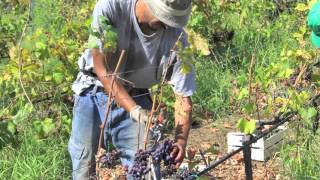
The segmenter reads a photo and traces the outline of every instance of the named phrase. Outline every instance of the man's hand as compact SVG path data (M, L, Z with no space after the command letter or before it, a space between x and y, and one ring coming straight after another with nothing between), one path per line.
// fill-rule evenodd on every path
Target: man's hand
M141 106L137 105L135 105L130 111L130 117L134 120L141 123L141 122L146 123L147 123L149 118L149 114L148 110L143 109Z
M185 156L185 154L186 142L183 142L179 141L177 142L173 145L173 149L170 155L175 159L176 167L177 168L179 168Z

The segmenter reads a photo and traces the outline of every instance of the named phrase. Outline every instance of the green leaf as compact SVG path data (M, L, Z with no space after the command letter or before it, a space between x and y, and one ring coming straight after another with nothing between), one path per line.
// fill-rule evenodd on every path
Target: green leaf
M239 120L237 124L237 128L239 128L239 129L242 133L249 134L253 134L256 130L256 124L255 120L249 120L249 121L243 118L239 119Z
M248 88L241 88L241 89L238 95L237 100L241 100L249 96L249 93Z
M98 21L99 19L99 25L104 26L106 26L110 24L108 20L105 16L101 15L100 14Z
M52 80L52 76L48 75L45 76L45 81L51 81Z
M302 119L306 120L310 120L314 118L317 114L317 111L314 107L310 107L306 109L305 108L301 108L299 109L299 113Z
M99 43L99 38L93 35L89 35L88 44L88 48L93 49L98 49L99 47L98 41Z
M53 73L53 77L54 81L58 84L62 83L64 79L64 74L62 73Z
M46 136L51 132L54 130L55 126L54 121L53 123L53 119L49 118L45 118L43 122L42 121L43 130Z
M100 35L99 31L97 30L99 29L91 29L90 27L89 32L89 34L94 36L99 37Z
M16 129L16 123L15 125L13 121L8 121L7 128L7 129L10 133L15 134L17 130Z
M243 85L247 82L248 78L247 80L247 75L246 74L242 74L238 76L237 77L237 83L241 85Z
M294 71L293 70L293 69L288 68L284 68L282 69L281 69L279 73L278 72L277 77L282 78L289 78Z
M36 135L38 138L43 138L44 136L43 126L41 121L37 120L34 120L32 124L33 126L34 131L35 129Z
M41 50L46 49L46 44L40 41L39 41L35 43L35 46L37 50Z
M32 124L33 124L33 127L36 133L35 136L38 138L44 138L48 136L55 128L55 122L54 124L53 119L49 118L46 118L42 121L38 120L34 120Z
M25 104L24 107L20 107L19 111L15 114L12 118L14 124L19 124L29 117L29 116L33 110L33 107L29 104Z
M191 64L190 66L188 63L184 62L182 62L181 69L181 73L186 74L190 73L192 70Z
M303 3L298 3L295 9L299 11L303 11L301 12L306 11L309 9L308 5L307 5Z

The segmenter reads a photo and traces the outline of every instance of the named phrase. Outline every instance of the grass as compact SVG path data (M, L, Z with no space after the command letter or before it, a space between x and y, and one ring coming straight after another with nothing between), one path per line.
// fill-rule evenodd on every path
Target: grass
M67 151L67 144L68 140L65 135L53 134L46 139L40 140L36 139L33 134L31 128L27 128L25 132L17 136L18 140L20 143L16 145L10 144L3 148L0 152L0 179L20 179L18 180L27 179L29 180L34 179L71 179L71 164L68 152Z
M315 180L320 179L320 161L319 157L320 147L320 138L319 129L317 134L312 134L310 129L306 129L300 128L298 133L303 133L302 138L295 135L287 138L287 142L285 143L283 148L280 154L282 161L284 170L283 175L291 179L302 180ZM298 131L297 129L294 130ZM294 133L296 132L291 131Z
M195 108L201 109L200 112L205 113L213 114L215 118L221 115L227 114L229 112L229 108L228 108L230 104L229 99L231 88L231 80L232 76L230 71L222 69L210 59L200 59L196 63L196 70L197 78L196 76L197 84L197 90L193 97Z

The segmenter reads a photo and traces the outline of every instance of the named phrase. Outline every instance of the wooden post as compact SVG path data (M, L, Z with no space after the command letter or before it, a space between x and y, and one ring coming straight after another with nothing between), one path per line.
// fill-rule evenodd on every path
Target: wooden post
M244 145L243 152L245 167L246 180L253 180L252 172L252 168L251 151L251 145L246 145L245 146L246 142L250 141L251 137L250 135L246 135L243 144Z

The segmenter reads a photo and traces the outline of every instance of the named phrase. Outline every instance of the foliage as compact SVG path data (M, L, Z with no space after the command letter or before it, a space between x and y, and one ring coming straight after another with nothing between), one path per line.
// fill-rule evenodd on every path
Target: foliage
M274 22L273 28L285 24L289 25L297 28L292 28L289 33L293 35L293 39L283 34L287 39L278 39L278 48L282 51L272 51L279 58L273 59L273 55L268 56L269 63L257 64L263 60L259 49L255 49L250 60L248 71L243 73L238 79L238 85L239 89L237 99L242 105L241 111L244 117L239 120L238 125L242 130L249 134L253 132L248 130L252 125L248 123L244 123L244 119L254 119L271 118L277 114L290 111L294 112L298 112L299 121L294 123L294 127L298 129L292 138L295 144L285 144L282 156L285 167L291 171L285 173L293 178L310 178L319 176L316 170L319 162L312 159L313 155L317 151L314 139L318 136L312 132L312 128L319 110L309 102L313 95L318 93L319 87L313 82L308 73L313 74L315 78L317 72L310 72L319 55L318 50L311 47L309 40L309 33L307 29L305 16L309 6L306 4L297 3L296 7L293 11L298 20L296 21L288 21L294 16L284 15L279 16L278 21ZM288 159L289 154L292 155L287 149L297 153L294 158ZM307 166L302 168L303 164ZM264 41L265 44L269 42Z
M181 73L186 74L190 73L192 70L192 66L190 66L194 64L194 53L196 52L194 40L192 36L188 36L188 41L190 44L191 45L183 48L182 42L180 41L177 42L177 51L178 49L177 55L178 57L181 61Z
M42 0L33 1L16 0L12 1L1 1L0 24L0 43L1 47L0 54L0 136L0 151L1 155L0 168L0 179L45 179L49 177L54 179L69 178L71 174L69 158L66 150L67 139L71 130L72 93L70 86L77 72L77 59L85 48L89 33L90 17L95 1L75 1L67 3L61 0L56 1ZM31 5L31 18L28 25L28 19L29 1ZM28 102L26 96L23 92L22 84L31 102ZM27 28L25 34L21 33L25 24ZM20 45L19 38L23 35Z
M16 126L16 129L21 129L19 121L14 120L20 118L15 118L23 110L22 108L27 102L19 81L20 74L19 69L19 54L21 51L21 59L22 63L21 78L24 87L33 104L29 104L32 108L33 118L39 120L32 123L38 128L41 137L48 132L47 125L51 123L59 126L65 122L62 117L70 117L70 97L66 94L71 94L70 85L77 71L76 66L76 60L85 47L85 43L88 37L88 31L83 31L83 29L88 29L89 24L88 17L92 9L93 2L82 2L76 6L72 3L66 5L63 1L54 1L43 0L33 2L31 12L32 18L21 44L16 40L20 38L21 32L16 34L16 29L22 29L22 26L27 22L26 15L28 10L27 5L19 2L8 7L8 11L2 12L1 21L6 26L0 26L7 31L4 33L8 35L15 33L15 37L10 41L5 41L8 48L9 61L1 68L0 86L2 87L1 96L1 119L13 119L12 123ZM12 21L12 16L15 16L16 21ZM42 132L41 128L46 129L44 134ZM43 120L45 122L37 122Z
M256 128L256 124L255 120L249 120L249 121L245 119L241 118L238 122L237 124L237 128L239 128L241 132L242 132L246 134L253 134L255 132Z
M91 48L99 48L99 46L98 42L100 41L103 45L104 50L102 51L110 52L114 52L116 49L117 45L117 41L118 37L117 36L116 29L108 22L107 18L103 16L99 16L99 25L103 31L100 33L99 29L93 29L95 28L90 29L90 34L88 42L88 47Z
M246 123L248 118L252 120L271 117L281 112L292 111L298 111L301 119L292 125L294 129L300 129L290 139L295 144L286 144L281 156L287 170L285 174L293 179L306 178L312 178L317 179L319 176L318 172L319 163L316 159L317 148L319 144L314 140L320 135L311 132L317 108L312 107L307 102L313 94L319 92L312 87L318 88L318 68L313 66L319 54L316 49L311 47L309 41L309 33L306 23L306 13L314 1L293 1L230 1L201 0L203 1L194 1L195 6L189 27L208 39L211 51L210 60L215 62L216 68L210 73L203 71L202 67L208 67L209 63L203 66L197 66L198 84L201 87L193 98L196 105L203 104L206 109L212 112L219 112L214 108L221 107L225 112L232 104L242 115L238 123L242 130L249 129L251 125ZM218 94L213 87L218 87L226 83L225 77L230 77L228 86L232 83L233 89L227 87L218 97L222 102L216 104L211 95ZM306 67L311 67L311 84L306 83L308 73L310 69ZM215 82L211 80L216 76L222 78ZM228 36L230 31L234 31L234 37ZM223 76L213 72L222 71ZM207 74L210 79L204 78ZM201 58L200 63L204 63ZM231 98L221 98L226 96ZM253 132L248 130L249 134Z

